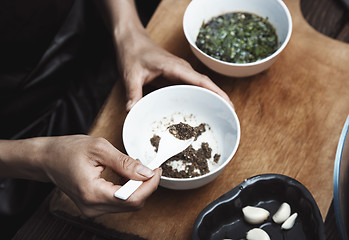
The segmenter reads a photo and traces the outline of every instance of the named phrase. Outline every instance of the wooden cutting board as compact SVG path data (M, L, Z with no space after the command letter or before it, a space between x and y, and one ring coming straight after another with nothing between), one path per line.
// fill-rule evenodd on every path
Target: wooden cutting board
M263 173L275 173L284 174L296 179L305 185L313 195L324 219L332 199L333 169L336 148L342 127L349 112L349 45L327 37L317 32L306 22L301 13L299 0L285 0L286 4L290 10L293 21L293 32L290 42L278 60L268 71L249 78L230 78L214 73L199 62L189 49L182 30L182 18L186 7L191 0L163 0L147 27L150 37L161 46L176 55L188 60L196 70L207 75L228 93L235 106L241 125L241 141L237 153L219 177L211 183L199 189L184 191L177 191L160 188L148 199L144 208L137 212L105 215L94 219L94 222L118 231L135 234L148 239L190 239L193 224L198 214L205 206L249 177ZM113 90L105 106L91 131L91 135L104 137L118 148L124 150L121 137L122 124L126 115L123 87L119 81ZM57 214L64 212L69 214L80 222L80 214L70 200L63 194L59 192L51 200L50 209ZM107 170L105 178L114 178L113 174Z

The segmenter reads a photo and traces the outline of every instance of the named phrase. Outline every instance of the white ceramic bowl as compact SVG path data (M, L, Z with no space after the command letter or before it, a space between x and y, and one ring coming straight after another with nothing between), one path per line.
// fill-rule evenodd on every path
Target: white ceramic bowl
M142 163L147 164L154 158L155 154L154 148L150 143L150 138L159 131L164 131L168 126L185 120L189 124L193 126L196 124L205 123L209 125L211 129L202 134L197 141L206 140L212 148L212 152L215 151L221 155L219 162L209 173L201 176L190 178L175 178L161 177L160 186L172 189L193 189L204 185L210 182L216 178L233 157L238 147L240 139L240 126L238 118L234 110L225 100L215 93L206 89L199 87L187 85L178 85L159 89L143 97L131 110L126 117L123 128L123 142L128 155L136 159L140 159Z
M206 66L215 71L224 75L235 77L245 77L254 75L263 71L270 67L276 60L279 55L284 49L289 41L292 31L292 21L290 13L288 9L282 0L198 0L192 0L185 12L183 20L183 30L193 52ZM231 12L247 12L256 14L264 18L268 17L269 22L275 27L278 36L279 46L278 50L271 55L261 60L255 62L242 64L225 62L216 59L208 55L199 49L195 43L200 28L203 22L207 22L214 17Z

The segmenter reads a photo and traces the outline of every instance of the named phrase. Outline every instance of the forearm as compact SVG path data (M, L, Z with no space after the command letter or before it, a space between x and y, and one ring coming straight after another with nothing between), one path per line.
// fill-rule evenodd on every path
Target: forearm
M35 180L42 181L48 181L47 177L42 169L40 162L42 158L43 144L42 138L31 138L33 139L17 140L0 140L0 177L19 178Z
M147 34L138 16L134 0L95 0L96 3L106 23L110 30L113 35L116 45L120 45L124 42L129 40L133 40L137 35L141 34L145 35Z

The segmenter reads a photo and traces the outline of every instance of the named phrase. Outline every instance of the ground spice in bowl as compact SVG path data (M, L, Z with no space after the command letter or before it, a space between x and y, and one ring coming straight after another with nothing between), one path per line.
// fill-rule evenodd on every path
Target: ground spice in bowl
M188 148L167 160L166 162L162 164L163 176L174 178L190 178L200 176L210 172L208 164L209 159L211 159L212 155L212 150L207 142L202 142L200 148L196 150L191 144ZM184 140L194 137L194 141L196 141L200 135L206 131L207 124L203 123L196 127L193 127L185 123L181 122L178 124L174 124L168 127L169 132L179 139ZM154 135L150 140L151 145L154 147L157 153L159 142L161 139L158 135ZM219 154L215 154L212 160L216 163L218 163L220 156Z

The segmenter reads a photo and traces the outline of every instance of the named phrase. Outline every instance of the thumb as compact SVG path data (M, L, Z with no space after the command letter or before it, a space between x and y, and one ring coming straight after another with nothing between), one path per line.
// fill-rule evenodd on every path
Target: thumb
M118 174L125 177L129 179L137 180L141 180L144 181L150 178L154 175L154 171L153 171L144 165L138 160L135 160L127 155L122 153L118 150L118 154L113 156L117 156L117 158L113 157L113 159L107 163L108 166Z
M141 99L143 94L142 91L143 85L141 76L135 73L131 73L125 80L126 96L127 99L126 108L127 111L130 111L133 106Z

